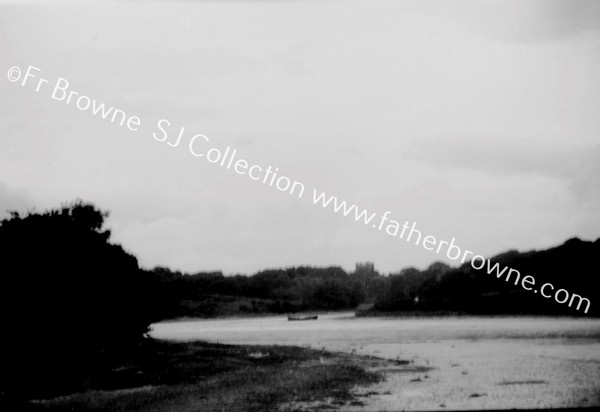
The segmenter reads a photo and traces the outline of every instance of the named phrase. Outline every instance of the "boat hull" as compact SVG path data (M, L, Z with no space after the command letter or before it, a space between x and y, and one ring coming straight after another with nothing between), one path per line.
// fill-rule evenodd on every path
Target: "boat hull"
M318 315L288 315L288 320L291 321L314 320L316 320L318 319Z

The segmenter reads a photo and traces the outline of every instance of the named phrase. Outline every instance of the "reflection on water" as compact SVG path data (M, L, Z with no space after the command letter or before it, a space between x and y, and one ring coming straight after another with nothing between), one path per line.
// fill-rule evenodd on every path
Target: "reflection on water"
M451 317L445 318L355 318L352 313L319 315L319 320L289 322L286 316L165 322L153 325L152 336L163 339L188 340L197 339L223 343L300 345L412 361L415 365L430 366L436 369L422 376L408 375L387 375L386 381L368 390L380 394L369 397L367 407L353 407L360 410L507 408L565 407L600 405L600 319Z

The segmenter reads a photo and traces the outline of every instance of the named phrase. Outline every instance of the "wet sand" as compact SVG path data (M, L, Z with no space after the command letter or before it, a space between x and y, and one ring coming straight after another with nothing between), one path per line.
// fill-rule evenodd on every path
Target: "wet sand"
M276 317L165 322L154 325L152 335L158 338L178 340L204 340L221 343L294 345L373 356L391 360L408 361L406 365L397 368L389 367L381 369L387 380L373 386L357 389L357 394L364 394L364 405L345 405L344 410L368 411L385 410L419 410L576 407L600 405L600 320L560 318L492 318L480 317L418 318L355 318L352 313L342 314L320 315L318 321L288 322L284 316ZM366 364L366 369L379 367ZM303 405L309 408L316 405Z

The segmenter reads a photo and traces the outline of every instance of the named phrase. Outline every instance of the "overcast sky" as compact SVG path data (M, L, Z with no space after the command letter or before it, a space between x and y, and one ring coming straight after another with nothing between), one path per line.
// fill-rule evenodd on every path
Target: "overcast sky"
M160 265L191 272L218 269L228 273L250 273L269 267L336 264L352 271L355 261L372 261L385 274L409 266L425 267L441 256L313 205L308 190L320 189L380 214L389 209L396 220L416 222L418 229L442 239L454 238L463 247L488 257L508 249L530 250L556 245L571 237L597 239L600 232L600 1L587 1L255 1L238 1L0 2L0 211L52 208L79 197L111 212L108 222L114 240L136 255L144 268ZM173 148L152 138L158 120L164 118L190 134L205 134L216 148L233 147L248 162L279 168L280 173L305 184L307 193L302 200L190 155L186 147ZM68 80L72 90L141 118L140 131L133 131L51 98L51 89L59 76ZM14 65L24 70L32 64L49 83L36 94L35 83L8 82L7 71Z

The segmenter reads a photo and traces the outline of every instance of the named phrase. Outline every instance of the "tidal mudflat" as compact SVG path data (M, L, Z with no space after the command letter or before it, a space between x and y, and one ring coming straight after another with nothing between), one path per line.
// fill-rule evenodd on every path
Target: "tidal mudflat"
M355 318L352 312L320 315L317 321L289 322L285 316L257 318L218 319L163 322L153 325L152 337L173 340L201 340L230 344L295 345L410 362L413 367L383 370L387 379L377 384L356 389L357 393L367 395L363 405L346 405L344 409L368 411L383 410L415 410L582 407L600 405L600 320L538 317L452 317L430 318ZM292 405L309 408L315 405Z

